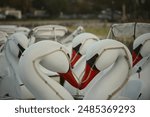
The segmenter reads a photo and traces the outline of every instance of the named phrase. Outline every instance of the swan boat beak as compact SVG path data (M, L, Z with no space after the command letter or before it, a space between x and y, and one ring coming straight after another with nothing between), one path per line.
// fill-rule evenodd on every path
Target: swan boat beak
M73 74L71 69L69 68L68 72L64 73L59 73L60 77L69 82L70 84L76 88L79 88L79 85Z
M80 44L78 45L72 49L72 53L71 62L71 68L72 66L72 69L75 64L81 57L82 56L79 52L79 50L82 44Z
M134 66L143 58L141 54L140 55L140 51L143 45L141 43L138 47L133 50L132 54L133 62L133 66Z
M97 54L95 55L91 58L92 59L87 60L86 64L85 71L84 75L81 81L80 87L79 88L80 90L85 88L90 82L90 81L101 71L97 69L95 65L96 59L97 59L99 55Z

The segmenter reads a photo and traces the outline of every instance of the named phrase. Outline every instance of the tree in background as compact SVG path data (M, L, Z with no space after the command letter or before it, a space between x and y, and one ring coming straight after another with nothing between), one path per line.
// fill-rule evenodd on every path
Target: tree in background
M35 9L46 10L49 15L53 17L57 16L61 13L59 12L67 12L67 6L68 8L67 4L68 2L67 1L69 0L40 0L36 1L38 0L34 0L32 1L33 7L37 8Z
M150 18L150 14L149 10L150 4L150 0L1 0L0 5L0 7L7 7L7 6L15 8L21 10L23 14L25 14L33 11L33 9L41 10L45 10L50 16L54 17L59 16L60 13L69 14L96 14L96 15L100 13L100 11L108 8L113 10L117 10L122 11L122 9L123 5L125 9L127 14L129 14L128 16L133 19L141 17L142 18Z
M0 5L0 6L5 7L9 7L14 8L18 10L21 10L23 12L21 13L26 13L31 11L32 7L32 0L1 0Z

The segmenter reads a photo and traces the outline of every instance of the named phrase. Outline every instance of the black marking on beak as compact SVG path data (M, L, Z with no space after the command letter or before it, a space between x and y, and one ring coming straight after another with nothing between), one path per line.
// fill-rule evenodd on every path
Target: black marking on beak
M94 65L94 67L93 65L94 63L95 64L96 60L99 55L97 54L95 54L92 58L87 61L87 64L89 64L91 68L92 66L93 66L94 71L95 70L97 70L96 66Z
M141 44L136 48L134 50L136 53L137 55L139 53L141 48L142 48L143 45Z
M20 58L25 49L19 44L17 45L19 49L18 59L19 58Z
M80 44L73 48L76 52L79 52L79 50L82 44L80 42Z
M86 62L85 73L81 81L81 83L79 89L84 89L91 81L91 80L101 71L97 69L95 65L95 63L97 59L97 57L100 55L97 54L95 55L90 59Z
M70 56L68 52L67 55L69 58L70 60Z
M79 50L82 44L80 42L80 44L73 48L72 49L71 63L71 67L73 68L75 64L82 55L80 54Z

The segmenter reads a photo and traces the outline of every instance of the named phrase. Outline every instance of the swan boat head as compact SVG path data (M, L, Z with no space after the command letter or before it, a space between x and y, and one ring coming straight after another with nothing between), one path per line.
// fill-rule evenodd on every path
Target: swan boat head
M99 73L107 68L113 64L117 61L119 57L123 57L127 60L129 68L131 68L132 62L132 57L129 50L128 49L125 45L120 42L114 40L108 39L103 40L99 41L89 48L87 49L86 56L86 62L85 73L83 77L80 85L80 89L81 89L85 88L94 77Z
M70 62L69 53L67 49L61 44L60 43L48 40L44 40L36 43L32 45L28 48L25 51L22 55L19 62L20 70L20 76L25 85L27 86L36 98L45 99L66 99L66 97L70 99L72 99L72 96L58 83L51 78L47 77L39 68L39 64L41 65L48 70L59 73L59 75L63 77L66 80L77 87L79 85L78 84L74 78L70 68ZM67 97L66 95L67 93Z
M150 84L149 75L150 64L149 59L150 61L150 33L147 33L143 34L141 36L137 37L133 44L133 50L132 54L133 60L133 68L132 72L137 75L137 77L142 83L141 88L142 86L140 93L139 99L145 100L146 99L150 99L150 95L149 91L150 87L149 88Z
M133 50L132 54L133 60L133 66L134 66L142 60L142 58L143 58L149 55L150 53L150 33L147 33L143 34L141 36L137 37L133 44Z
M14 57L19 59L21 55L24 51L29 45L28 46L29 42L29 41L25 35L26 34L23 34L22 32L18 32L13 34L8 38L9 48L10 51Z
M84 55L85 55L87 47L96 42L100 39L99 38L93 34L89 33L82 33L78 35L74 38L72 44L73 42L72 50L71 65L72 69L74 66L80 58Z

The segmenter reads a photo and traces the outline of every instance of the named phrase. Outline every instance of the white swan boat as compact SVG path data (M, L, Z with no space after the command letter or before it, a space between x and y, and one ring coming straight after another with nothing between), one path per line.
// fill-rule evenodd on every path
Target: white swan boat
M150 78L149 80L150 74L150 33L146 33L142 35L138 37L137 37L133 44L133 50L132 54L133 58L133 73L136 73L138 77L138 79L142 82L142 86L139 98L140 99L144 100L143 99L147 100L150 99L150 91L149 93L150 85Z
M29 41L25 35L26 34L20 33L16 33L12 35L7 39L7 40L4 47L3 51L1 52L0 61L1 66L0 67L0 74L1 78L0 83L0 98L3 99L11 98L14 99L34 99L34 97L22 82L18 73L18 65L19 59L22 53L28 46Z

